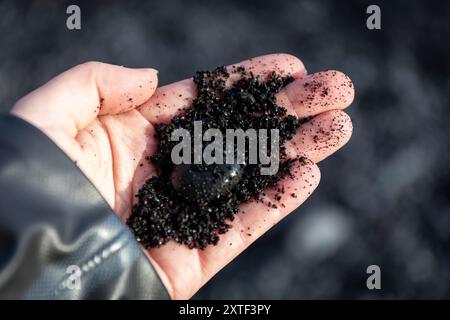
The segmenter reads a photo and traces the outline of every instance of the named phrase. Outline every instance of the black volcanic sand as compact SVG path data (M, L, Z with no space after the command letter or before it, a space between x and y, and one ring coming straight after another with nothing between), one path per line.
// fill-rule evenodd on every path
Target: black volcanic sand
M138 202L133 208L127 223L133 230L138 241L146 247L158 247L172 240L192 248L204 248L210 244L216 245L221 234L227 232L240 204L251 199L258 199L265 189L274 185L289 173L293 163L302 159L286 159L284 145L285 141L291 139L299 125L309 119L299 120L291 115L286 115L286 109L276 104L276 94L285 86L294 80L291 76L282 77L272 72L266 79L261 79L248 72L242 67L234 67L231 72L240 74L240 79L230 87L225 87L225 83L230 74L223 66L212 71L197 72L193 78L197 88L197 97L192 104L183 114L173 117L170 124L160 124L155 128L159 144L156 154L148 159L159 169L157 175L149 179L138 192ZM211 127L222 131L225 151L225 129L278 129L280 138L280 166L277 175L261 175L260 171L262 164L248 164L248 147L245 155L246 165L174 165L171 159L171 151L178 142L169 141L172 131L178 128L187 129L193 138L194 121L202 120L203 132Z

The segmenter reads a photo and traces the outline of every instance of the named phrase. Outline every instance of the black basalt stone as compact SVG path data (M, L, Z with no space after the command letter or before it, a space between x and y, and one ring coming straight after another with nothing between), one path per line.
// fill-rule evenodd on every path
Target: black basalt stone
M221 197L230 193L235 185L239 182L242 176L243 172L241 165L237 164L218 164L206 165L182 164L175 167L171 175L171 182L174 189L184 198L189 201L193 201L199 204L207 204Z
M247 92L240 92L236 94L238 95L237 96L240 101L241 102L249 105L253 105L256 101L255 97L251 94Z

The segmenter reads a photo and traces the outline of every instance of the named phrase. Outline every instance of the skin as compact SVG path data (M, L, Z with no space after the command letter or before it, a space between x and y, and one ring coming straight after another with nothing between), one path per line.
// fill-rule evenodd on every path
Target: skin
M127 219L136 200L134 196L143 184L157 170L144 159L156 151L157 143L154 137L154 124L161 122L167 122L195 99L195 86L190 78L157 89L157 71L153 69L132 69L95 62L88 62L66 71L18 101L10 112L38 127L56 143L78 166L97 188L123 222ZM288 112L299 117L314 116L311 120L300 127L295 137L286 144L289 157L303 156L308 160L297 164L293 171L295 178L287 177L276 187L266 191L262 202L255 201L242 204L229 232L222 236L217 246L209 246L205 250L189 249L172 241L160 248L145 250L172 298L177 299L188 299L215 274L276 223L303 203L319 184L320 172L317 163L329 156L347 143L352 133L352 124L348 115L342 111L352 103L354 96L353 85L348 77L338 71L329 71L308 75L302 62L296 57L285 54L274 54L251 59L234 65L243 65L249 70L263 78L272 71L285 75L291 74L296 80L278 93L277 102L287 108ZM281 187L286 191L280 199L274 199ZM276 204L276 208L268 207L267 202ZM229 81L236 81L235 74Z

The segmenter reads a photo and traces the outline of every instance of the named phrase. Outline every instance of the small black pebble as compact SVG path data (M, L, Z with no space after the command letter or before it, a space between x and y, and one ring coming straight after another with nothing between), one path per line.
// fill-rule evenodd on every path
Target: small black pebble
M220 165L216 164L208 165L181 164L175 167L171 175L171 182L173 187L184 199L206 205L212 201L220 199L221 196L226 195L231 192L232 188L239 182L243 172L241 165L237 164L224 164Z
M256 101L256 100L253 95L247 92L238 92L237 94L237 98L239 99L241 103L250 104L248 105L253 105Z

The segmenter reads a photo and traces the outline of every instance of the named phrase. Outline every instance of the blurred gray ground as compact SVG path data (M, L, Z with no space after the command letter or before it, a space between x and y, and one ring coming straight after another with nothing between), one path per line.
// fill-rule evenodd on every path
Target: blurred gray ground
M450 298L450 210L449 133L450 107L447 94L450 88L449 72L450 1L373 1L382 8L382 31L369 31L365 26L365 10L370 3L365 1L272 1L253 5L249 2L211 1L161 1L141 2L129 0L121 3L103 1L71 2L42 1L36 2L5 1L0 3L0 108L5 111L20 97L69 67L88 60L97 60L134 67L152 66L160 70L161 83L165 84L191 76L197 70L240 61L253 56L276 52L287 52L302 58L310 72L326 69L341 69L354 80L357 93L355 102L349 111L354 121L354 135L350 143L333 157L321 163L322 180L318 190L306 203L240 256L204 287L195 298ZM82 31L68 31L65 26L65 7L77 2L82 8ZM366 267L372 264L380 265L382 273L382 291L366 290Z

